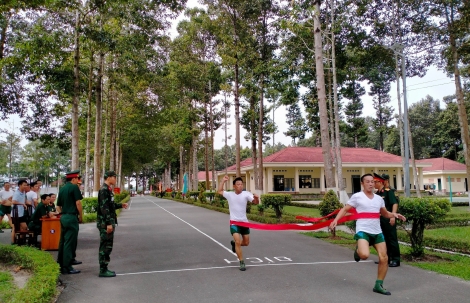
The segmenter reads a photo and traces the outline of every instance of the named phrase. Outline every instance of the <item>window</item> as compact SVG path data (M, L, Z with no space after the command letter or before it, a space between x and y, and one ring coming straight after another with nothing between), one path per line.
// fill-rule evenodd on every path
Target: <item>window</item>
M312 188L312 180L311 175L299 175L299 184L300 188Z
M313 178L313 188L320 188L320 178Z

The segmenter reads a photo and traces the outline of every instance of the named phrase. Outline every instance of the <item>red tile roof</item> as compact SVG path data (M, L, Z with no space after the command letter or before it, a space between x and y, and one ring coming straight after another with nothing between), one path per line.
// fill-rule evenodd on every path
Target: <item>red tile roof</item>
M288 147L265 158L264 159L263 163L323 163L322 147ZM380 151L370 148L349 148L343 147L341 149L342 161L344 164L349 163L378 163L401 164L401 157L399 156ZM249 158L241 161L240 167L250 166L253 160ZM229 172L236 170L236 165L233 165L228 168Z
M205 181L206 179L206 172L204 171L199 171L197 177L198 177L198 181ZM209 171L209 180L211 183L212 179L212 173L213 172Z
M428 159L425 159L417 160L417 162L424 163L429 163L433 165L430 167L423 167L423 172L430 171L455 171L457 170L466 171L466 165L446 158L432 158Z

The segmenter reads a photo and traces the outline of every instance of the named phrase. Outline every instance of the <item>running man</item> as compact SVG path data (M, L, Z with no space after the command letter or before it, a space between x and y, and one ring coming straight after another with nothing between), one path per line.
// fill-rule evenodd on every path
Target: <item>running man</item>
M217 192L225 198L226 198L228 202L231 221L248 222L246 211L247 201L252 202L253 200L255 204L259 204L259 197L256 195L246 191L243 191L243 181L241 177L235 178L233 182L234 192L230 192L224 191L224 185L229 180L229 176L225 176L220 184ZM237 256L240 262L240 270L245 272L246 268L241 247L242 246L248 246L250 239L249 240L250 229L232 224L230 224L230 231L233 237L231 242L232 250Z
M356 223L356 233L353 239L357 240L357 245L354 254L355 261L366 260L370 254L369 246L374 246L379 256L379 261L377 279L373 291L385 295L391 295L390 292L383 288L383 281L386 275L388 268L388 260L386 244L384 238L380 225L380 220L378 216L376 219L358 219ZM386 218L397 218L406 222L406 218L400 214L388 212L385 206L384 199L374 193L375 184L374 177L370 174L366 174L361 177L362 191L355 194L350 198L346 205L338 214L334 220L330 225L330 229L335 228L339 219L343 216L354 207L358 213L376 213Z

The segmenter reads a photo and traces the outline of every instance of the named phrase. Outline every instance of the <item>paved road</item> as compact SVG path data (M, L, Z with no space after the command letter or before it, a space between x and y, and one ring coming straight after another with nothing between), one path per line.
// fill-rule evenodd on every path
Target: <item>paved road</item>
M121 213L115 237L115 243L110 268L119 274L114 278L98 278L98 232L94 224L85 224L80 226L77 258L85 263L75 267L83 272L77 275L62 275L61 279L67 285L57 302L193 302L235 303L246 302L362 302L366 303L385 302L467 302L470 295L470 283L454 278L436 274L408 266L390 269L384 286L393 293L388 297L371 292L376 274L375 255L370 261L355 263L352 257L352 250L340 247L290 231L279 232L252 230L250 246L244 249L248 271L239 272L237 258L231 251L228 215L181 203L150 197L136 197L131 200L131 208Z

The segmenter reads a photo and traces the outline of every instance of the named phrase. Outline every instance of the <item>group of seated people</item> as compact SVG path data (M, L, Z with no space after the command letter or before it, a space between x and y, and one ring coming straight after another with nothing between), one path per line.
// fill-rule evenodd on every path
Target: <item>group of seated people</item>
M40 196L41 200L35 207L33 212L29 219L28 230L32 231L36 233L40 233L42 228L42 223L41 218L55 218L59 214L55 207L54 201L52 199L53 197L55 201L55 194L44 194Z

